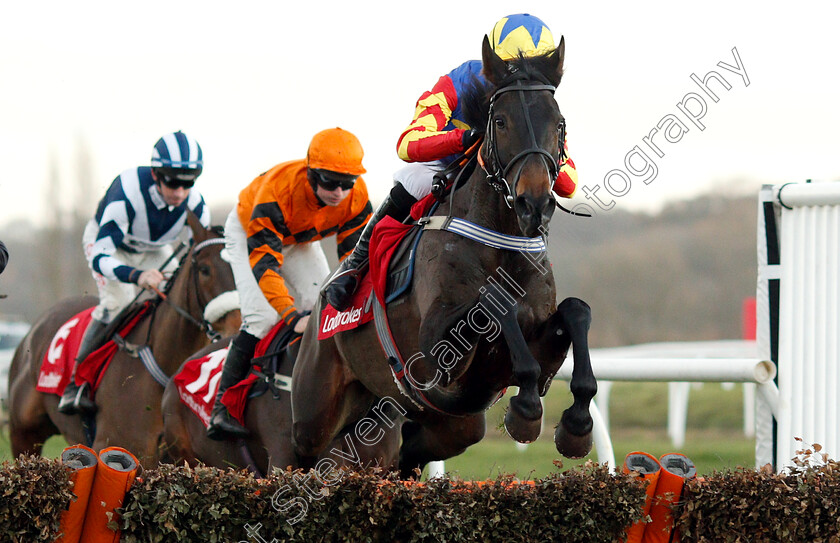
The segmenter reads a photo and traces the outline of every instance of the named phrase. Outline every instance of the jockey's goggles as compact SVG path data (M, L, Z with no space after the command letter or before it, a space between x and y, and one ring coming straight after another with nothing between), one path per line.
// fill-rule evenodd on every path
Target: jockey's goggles
M315 175L318 185L327 191L333 191L340 187L343 190L349 190L353 188L358 177L357 175L345 174L319 169L312 170Z
M182 188L189 189L193 187L195 183L195 178L191 179L183 179L164 176L162 179L162 183L171 189L175 189Z
M189 189L193 187L197 178L201 174L202 168L184 168L158 167L153 169L157 179L169 188L174 190L180 188Z

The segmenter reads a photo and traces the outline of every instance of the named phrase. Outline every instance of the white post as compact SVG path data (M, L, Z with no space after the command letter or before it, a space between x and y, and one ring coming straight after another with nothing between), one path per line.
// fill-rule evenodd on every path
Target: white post
M595 448L599 463L606 463L610 472L614 472L616 465L614 452L609 432L603 419L600 411L594 400L590 404L590 413L593 419L593 444Z
M598 380L598 391L594 399L596 400L605 427L608 433L610 428L609 407L610 397L612 385L612 381L602 380Z
M428 463L428 479L431 479L445 476L445 465L444 461L433 461Z
M668 434L675 448L680 448L684 446L687 420L687 415L689 398L691 383L687 382L668 382Z
M765 184L759 194L757 216L757 260L758 264L756 290L756 344L758 351L758 356L767 360L778 361L778 318L779 302L778 298L780 277L779 225L780 215L779 206L774 204L775 199L773 187ZM774 418L771 414L771 407L767 402L763 393L756 396L755 409L755 448L756 468L768 464L775 465L774 448Z
M743 421L744 435L751 438L755 436L756 412L756 403L755 384L751 383L743 383Z

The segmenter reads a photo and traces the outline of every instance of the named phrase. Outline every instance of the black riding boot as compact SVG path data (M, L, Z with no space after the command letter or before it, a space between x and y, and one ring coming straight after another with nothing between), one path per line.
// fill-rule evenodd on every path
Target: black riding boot
M249 431L236 420L229 412L227 408L221 401L224 392L247 376L259 338L241 330L232 342L224 364L214 405L211 412L210 422L206 430L207 438L220 441L232 438L242 438L248 435Z
M334 274L332 280L325 286L324 295L328 303L338 311L342 311L346 309L358 285L360 273L358 273L368 262L370 240L375 226L384 216L389 216L399 221L403 221L408 215L416 199L409 194L401 184L396 184L381 205L374 213L364 228L354 249L350 255L342 261Z
M92 318L84 334L74 363L70 381L67 385L58 404L58 411L64 414L72 415L78 413L94 413L98 409L90 396L89 384L76 385L75 381L77 366L82 362L93 352L101 346L102 340L102 333L108 324Z

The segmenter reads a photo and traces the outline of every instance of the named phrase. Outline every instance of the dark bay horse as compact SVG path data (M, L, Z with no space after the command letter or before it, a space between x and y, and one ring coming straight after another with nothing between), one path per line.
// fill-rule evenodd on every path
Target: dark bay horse
M196 242L185 255L175 276L170 279L165 302L160 301L125 338L132 345L148 345L160 369L170 377L187 355L211 343L203 325L205 307L220 296L235 290L231 267L220 255L224 245L222 235L214 229L206 230L191 212L187 220ZM71 444L87 442L80 416L62 414L57 411L59 396L40 392L36 388L40 367L52 340L59 328L73 316L97 303L96 297L81 297L62 301L39 318L17 348L12 361L9 377L9 427L13 455L28 453L40 454L42 444L48 437L60 433ZM96 450L113 445L123 447L135 454L146 467L153 467L159 459L158 443L162 428L160 404L163 388L145 367L140 359L120 349L109 366L96 392L95 439L91 446ZM228 315L222 319L234 328L221 330L229 334L238 327L239 320Z
M519 442L532 442L539 434L543 410L540 401L573 344L574 370L570 387L575 399L565 412L554 433L557 450L568 458L586 456L592 445L589 404L597 389L589 358L587 338L591 317L588 304L571 297L557 305L554 279L545 249L527 252L525 238L535 244L546 231L555 206L551 189L557 174L559 149L563 147L565 122L553 95L563 73L564 41L549 55L503 62L484 39L483 72L489 87L476 83L477 93L459 104L470 117L470 126L487 126L479 153L479 164L460 189L454 190L433 214L442 220L448 216L473 223L484 233L491 231L521 240L521 250L499 249L440 228L424 232L416 250L414 283L409 293L386 308L395 344L403 356L402 368L412 389L396 382L371 324L316 342L317 319L311 319L293 373L292 408L296 452L311 464L348 422L363 416L377 398L394 398L406 409L408 421L403 425L399 465L403 477L429 462L454 457L485 436L485 411L510 386L519 386L505 417L506 431ZM323 298L312 313L319 314Z
M199 463L220 468L235 467L248 467L260 474L269 474L273 468L300 467L300 461L295 453L292 441L291 398L287 388L301 341L296 341L280 354L276 372L281 377L282 385L250 400L245 410L244 424L250 431L249 437L242 442L210 440L206 435L206 428L199 418L181 401L174 381L167 385L162 402L164 425L163 441L165 449L164 459L177 464L185 461L193 466ZM343 430L317 460L334 461L336 467L363 467L375 465L389 469L396 469L402 416L394 406L383 404L368 413L367 420L373 420L381 430L376 441L358 437L356 421ZM206 347L188 358L197 359L228 345L231 337Z

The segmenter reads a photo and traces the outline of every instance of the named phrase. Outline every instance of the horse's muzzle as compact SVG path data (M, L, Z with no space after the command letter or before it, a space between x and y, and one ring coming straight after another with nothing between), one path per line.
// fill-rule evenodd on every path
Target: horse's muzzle
M518 219L520 228L524 236L529 237L533 237L541 235L540 226L546 230L555 208L554 198L549 193L536 198L526 193L516 197L514 204L514 209Z

